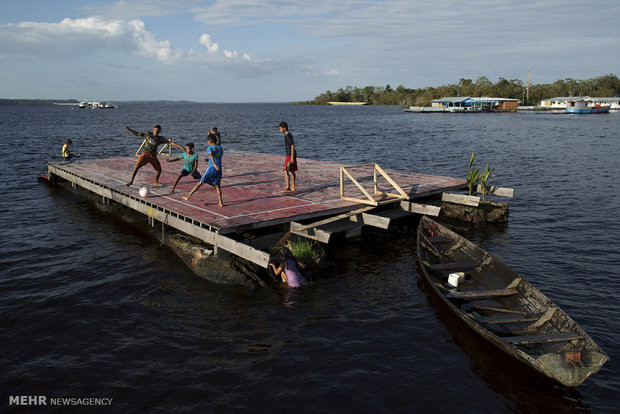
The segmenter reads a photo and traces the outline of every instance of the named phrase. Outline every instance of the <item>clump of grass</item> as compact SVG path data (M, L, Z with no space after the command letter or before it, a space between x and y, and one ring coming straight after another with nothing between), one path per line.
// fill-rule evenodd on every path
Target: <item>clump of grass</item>
M321 246L314 240L302 239L290 243L289 249L298 262L305 267L315 264L321 260L323 255L323 250Z

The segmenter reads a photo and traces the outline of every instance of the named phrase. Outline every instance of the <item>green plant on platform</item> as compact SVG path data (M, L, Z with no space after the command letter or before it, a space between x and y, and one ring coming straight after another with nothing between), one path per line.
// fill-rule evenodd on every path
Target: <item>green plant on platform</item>
M307 266L321 259L321 255L322 249L315 240L300 239L295 242L291 242L289 249L298 262L306 266Z
M487 201L488 197L487 197L489 190L489 188L487 182L488 178L493 177L492 173L495 169L496 168L489 169L489 163L487 163L486 166L485 170L480 174L480 182L482 197L482 201Z
M473 168L473 164L475 160L475 155L472 153L469 164L468 169L467 183L469 191L469 195L473 195L476 190L476 186L480 181L481 176L479 168Z

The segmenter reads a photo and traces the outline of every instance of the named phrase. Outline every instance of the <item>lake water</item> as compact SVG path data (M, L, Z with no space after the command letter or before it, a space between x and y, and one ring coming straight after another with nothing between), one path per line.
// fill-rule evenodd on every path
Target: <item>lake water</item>
M574 115L539 113L487 114L410 114L393 107L327 107L280 104L121 104L118 110L73 110L69 107L0 106L0 190L2 219L0 223L0 331L1 335L0 412L9 410L9 395L114 398L105 412L343 412L608 413L620 411L618 364L620 320L620 233L619 206L620 112L603 115ZM526 277L575 319L612 358L601 371L574 390L550 383L520 366L469 332L428 295L416 269L414 228L403 224L392 231L365 230L360 240L329 247L332 266L310 286L296 291L217 286L196 276L155 240L122 221L99 211L91 202L36 181L49 160L59 160L60 149L67 137L73 140L72 150L88 158L133 155L140 141L123 129L125 125L144 132L161 123L164 134L183 143L193 141L204 152L207 128L219 127L224 148L283 154L283 139L277 127L281 120L288 121L301 157L346 163L378 162L382 167L463 178L472 151L481 167L487 162L497 170L490 183L516 189L507 226L471 230L466 235ZM312 178L299 171L299 181L311 184Z

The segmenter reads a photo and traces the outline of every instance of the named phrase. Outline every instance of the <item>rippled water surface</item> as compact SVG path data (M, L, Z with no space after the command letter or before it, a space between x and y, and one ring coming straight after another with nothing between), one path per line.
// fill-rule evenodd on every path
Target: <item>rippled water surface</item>
M321 107L280 104L125 104L117 110L72 110L68 107L0 106L0 200L0 331L3 344L0 371L0 411L7 411L10 395L41 395L55 397L111 397L114 412L359 412L598 413L620 412L618 366L620 229L619 210L620 114L580 115L528 113L506 114L409 114L392 107ZM192 274L183 263L154 240L124 222L99 211L90 201L36 182L49 160L58 160L62 143L71 137L74 150L89 158L133 155L139 142L122 127L148 131L155 123L164 126L161 134L204 147L207 128L218 126L225 148L281 154L284 146L276 125L282 120L288 121L301 157L349 163L379 162L382 167L450 176L464 176L471 153L497 169L492 184L515 188L517 197L510 201L510 222L505 226L471 230L466 235L526 277L574 318L612 358L599 373L574 390L548 383L479 339L458 323L425 291L416 270L413 227L403 224L389 232L366 230L360 240L329 247L332 266L309 287L295 291L216 286ZM301 170L299 181L312 182Z

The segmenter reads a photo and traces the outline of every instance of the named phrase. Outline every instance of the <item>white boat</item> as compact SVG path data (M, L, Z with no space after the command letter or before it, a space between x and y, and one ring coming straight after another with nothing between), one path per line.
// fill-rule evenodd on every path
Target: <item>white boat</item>
M568 113L583 114L604 113L608 113L610 110L610 105L604 105L596 104L588 105L588 103L585 99L567 100L566 108L565 112Z
M83 101L78 104L78 108L83 109L116 109L117 107L116 105L110 102L92 101Z

